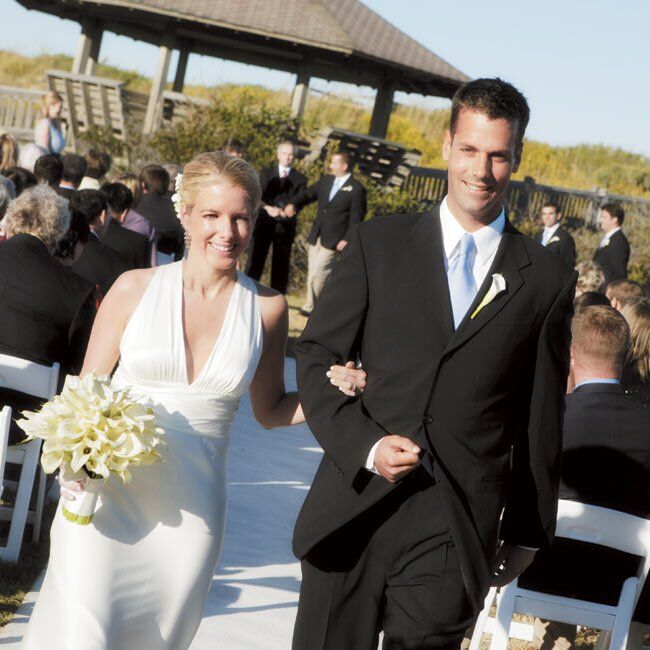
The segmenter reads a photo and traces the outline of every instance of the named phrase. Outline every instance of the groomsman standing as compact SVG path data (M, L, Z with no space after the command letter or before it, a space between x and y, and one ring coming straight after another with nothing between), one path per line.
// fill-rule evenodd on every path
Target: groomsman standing
M605 234L592 259L600 265L605 275L605 284L621 279L627 278L627 267L630 255L629 243L621 228L623 223L625 214L621 205L616 203L607 203L600 208L600 226Z
M292 142L281 142L277 149L277 163L264 168L260 173L260 183L262 191L262 202L255 226L245 273L255 280L259 280L262 274L269 248L273 246L271 276L271 287L286 295L289 277L290 255L296 232L296 215L288 216L282 211L307 184L307 178L292 167L295 156L295 148Z
M549 201L544 204L541 211L541 218L544 228L534 236L536 241L558 255L562 260L572 267L575 267L576 257L576 252L575 243L571 235L560 224L562 216L559 205L555 202Z
M310 314L331 272L338 257L349 241L351 227L364 220L367 210L367 200L365 187L352 177L353 161L348 152L338 152L333 155L330 164L331 175L324 175L315 183L300 193L291 204L285 208L285 213L290 216L307 204L318 201L318 212L307 240L309 245L307 292L306 301L301 312L306 315Z

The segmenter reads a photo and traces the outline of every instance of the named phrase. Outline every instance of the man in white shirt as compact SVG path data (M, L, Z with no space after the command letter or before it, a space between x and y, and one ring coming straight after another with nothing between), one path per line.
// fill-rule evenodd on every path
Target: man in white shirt
M576 262L576 252L575 243L572 237L561 225L562 216L559 204L553 201L548 201L542 206L541 213L541 218L544 228L536 234L535 238L540 244L556 254L571 267L574 267Z
M519 232L508 222L502 206L509 179L519 166L529 111L524 95L500 79L479 79L461 87L453 98L451 122L442 151L448 163L448 193L442 205L425 214L403 214L369 220L347 233L345 249L295 347L299 393L307 421L325 454L298 519L293 540L294 553L302 559L303 579L293 644L293 650L376 650L380 631L384 632L384 648L417 649L456 648L481 607L490 584L504 585L528 567L537 549L550 545L556 516L563 403L569 364L569 328L576 273L546 249ZM358 357L368 374L364 395L355 399L332 390L321 374L333 364Z
M608 203L601 206L599 217L600 226L604 233L603 237L592 259L599 264L605 275L605 285L616 280L627 278L627 267L630 255L630 248L629 243L621 228L624 220L625 214L623 207L617 203Z

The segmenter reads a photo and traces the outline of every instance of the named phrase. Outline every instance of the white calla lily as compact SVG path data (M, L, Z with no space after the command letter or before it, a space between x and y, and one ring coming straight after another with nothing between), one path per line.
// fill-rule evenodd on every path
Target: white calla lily
M507 287L507 283L503 275L497 273L492 275L492 282L490 287L481 302L471 315L470 319L474 319L482 309L494 300L497 296L505 291Z

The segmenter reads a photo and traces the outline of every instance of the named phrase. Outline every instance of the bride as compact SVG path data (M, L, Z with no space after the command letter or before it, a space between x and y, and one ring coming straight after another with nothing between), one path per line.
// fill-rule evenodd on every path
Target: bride
M237 259L248 245L261 192L256 173L246 161L220 152L202 153L186 166L179 190L180 215L190 252L185 261L153 269L135 270L121 276L104 299L95 322L82 371L108 375L120 361L113 378L115 384L128 387L152 407L165 434L164 462L135 470L130 486L112 479L103 488L92 525L74 525L64 519L59 508L52 526L50 559L42 590L21 647L30 650L182 650L188 648L197 630L221 549L226 501L226 460L230 427L241 397L248 388L256 420L266 428L305 422L297 394L284 391L284 359L288 328L287 303L282 295L259 284L236 270ZM347 369L338 367L330 381L349 395L365 376L348 362ZM62 483L62 497L71 498L84 487L79 483Z

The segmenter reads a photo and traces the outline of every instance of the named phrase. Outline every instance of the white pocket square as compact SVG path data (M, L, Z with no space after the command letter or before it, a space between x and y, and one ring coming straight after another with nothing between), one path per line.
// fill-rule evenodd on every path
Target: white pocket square
M482 300L469 319L474 319L481 310L491 302L500 294L506 290L507 284L503 275L497 273L492 275L492 284Z

